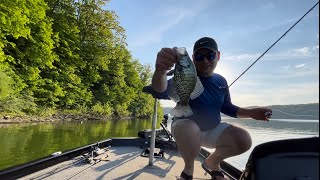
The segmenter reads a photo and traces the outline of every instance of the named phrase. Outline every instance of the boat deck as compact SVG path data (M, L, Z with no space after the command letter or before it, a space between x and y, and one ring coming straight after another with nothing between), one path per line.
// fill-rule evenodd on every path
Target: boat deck
M110 147L108 151L96 157L96 163L92 163L84 162L83 157L79 156L68 161L66 161L37 172L24 177L21 179L87 179L85 180L94 179L147 179L151 180L160 179L177 179L183 169L184 165L183 160L178 152L174 150L166 150L163 157L155 158L154 164L152 166L148 165L150 158L141 156L142 149L137 146L126 146L124 147ZM211 179L210 175L206 173L201 167L202 157L199 155L195 162L195 168L194 179Z

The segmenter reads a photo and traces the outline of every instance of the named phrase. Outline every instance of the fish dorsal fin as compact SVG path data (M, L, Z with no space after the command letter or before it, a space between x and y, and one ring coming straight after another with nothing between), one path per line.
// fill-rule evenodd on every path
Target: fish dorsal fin
M180 100L179 96L176 91L173 84L173 79L172 79L168 81L168 87L167 85L168 89L167 87L167 93L170 99L176 102L179 102Z
M197 75L197 79L195 87L193 91L190 96L191 99L194 99L198 97L203 93L204 89L204 88L198 76Z

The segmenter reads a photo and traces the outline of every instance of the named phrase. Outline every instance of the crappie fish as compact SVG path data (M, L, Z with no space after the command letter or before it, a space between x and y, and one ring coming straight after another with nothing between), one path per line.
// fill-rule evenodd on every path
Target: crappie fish
M200 95L204 89L199 78L198 78L195 66L193 63L186 50L183 46L182 48L174 48L177 54L177 62L174 69L167 74L170 75L174 75L170 81L169 79L168 90L168 95L173 101L177 102L176 106L172 109L171 114L175 117L187 117L193 115L192 109L190 108L189 103L190 98L194 99Z

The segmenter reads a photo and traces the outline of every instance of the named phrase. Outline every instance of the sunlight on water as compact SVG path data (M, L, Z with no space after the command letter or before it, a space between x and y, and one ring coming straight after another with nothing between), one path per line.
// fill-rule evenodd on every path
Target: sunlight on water
M236 126L242 127L247 130L250 134L252 138L252 142L253 144L250 150L240 155L226 159L226 161L238 169L243 170L251 153L255 146L270 141L287 139L296 138L319 137L319 120L306 120L284 119L273 119L268 122L259 121L248 119L237 119L223 118L222 122L223 121L227 122ZM211 152L215 149L204 148ZM170 123L168 123L168 127L172 127Z
M232 124L243 128L247 130L250 134L252 138L253 144L250 150L238 156L232 157L225 160L237 168L243 170L250 155L255 146L267 142L276 140L280 140L294 138L298 138L315 137L315 136L319 137L319 120L287 120L289 119L281 120L273 120L266 122L244 119L222 119L225 121Z

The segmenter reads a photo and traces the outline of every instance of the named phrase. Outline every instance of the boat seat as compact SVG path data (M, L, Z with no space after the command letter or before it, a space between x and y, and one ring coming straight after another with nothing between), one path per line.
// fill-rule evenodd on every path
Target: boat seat
M253 150L247 162L246 167L241 176L239 180L319 180L319 137L313 137L311 138L289 139L285 140L281 140L269 142L256 146Z

